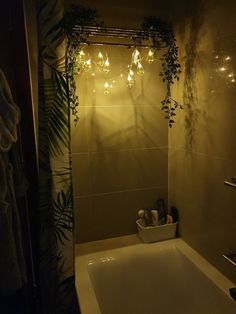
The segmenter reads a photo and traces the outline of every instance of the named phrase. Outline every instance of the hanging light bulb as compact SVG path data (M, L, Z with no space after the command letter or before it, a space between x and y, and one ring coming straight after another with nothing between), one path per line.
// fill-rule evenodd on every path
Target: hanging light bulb
M150 64L154 62L154 50L152 49L151 48L148 52L147 58L147 62Z
M104 88L104 94L107 95L111 92L109 90L110 86L109 83L106 81L104 85L105 90Z
M132 69L129 70L129 75L132 77L134 77L134 73Z
M141 76L144 75L144 70L142 64L139 62L137 65L137 74Z
M77 61L79 65L84 65L85 61L85 51L84 53L83 49L81 49L78 54L77 57Z
M84 69L86 72L90 70L92 66L91 59L87 59L89 60L85 61L84 65Z
M100 51L98 54L98 60L97 64L102 67L103 67L104 63L104 58L102 53Z
M132 56L132 62L135 66L136 65L141 61L141 57L140 53L137 48L133 51Z
M130 89L134 84L135 80L134 73L131 68L128 73L127 80L127 85Z
M103 70L105 73L109 73L110 69L110 65L108 57L107 57L103 66Z

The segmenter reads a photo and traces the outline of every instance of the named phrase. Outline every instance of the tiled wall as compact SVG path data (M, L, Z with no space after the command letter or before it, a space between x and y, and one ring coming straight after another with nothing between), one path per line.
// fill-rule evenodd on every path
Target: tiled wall
M130 90L126 85L126 75L127 65L130 64L132 51L125 48L109 47L102 47L101 50L105 55L107 51L111 65L111 72L107 75L111 80L115 80L110 95L104 95L104 85L106 76L96 68L88 72L83 72L77 77L78 93L80 101L79 110L80 122L75 128L72 123L72 154L73 184L75 200L75 218L76 242L83 242L129 234L137 232L135 223L138 209L154 206L157 198L164 198L167 202L168 178L168 135L167 124L160 109L160 101L164 95L164 87L159 77L160 63L150 65L144 61L145 75L137 79L135 86ZM96 59L99 49L92 47L84 51ZM123 70L124 78L119 77ZM147 50L143 50L143 55L147 54Z
M235 137L236 131L236 85L231 74L236 73L236 38L235 23L236 7L233 1L218 1L217 5L211 1L207 1L203 10L195 13L190 21L188 31L180 33L180 42L182 54L182 64L185 66L180 85L175 88L176 96L183 99L185 107L184 113L179 116L176 124L169 134L169 202L176 205L180 212L180 231L183 238L232 280L236 281L236 275L235 268L222 258L222 253L232 250L236 251L236 189L228 187L223 184L224 180L236 175L236 141Z

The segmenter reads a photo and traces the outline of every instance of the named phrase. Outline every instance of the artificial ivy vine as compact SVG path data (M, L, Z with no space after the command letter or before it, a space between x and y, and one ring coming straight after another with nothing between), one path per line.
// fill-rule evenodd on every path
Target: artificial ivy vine
M175 110L178 108L183 109L182 105L171 97L171 85L174 84L174 80L179 80L179 76L181 72L180 68L180 64L178 58L178 48L176 45L176 39L171 26L167 23L163 21L159 18L153 17L144 18L144 20L142 27L144 31L144 39L151 39L154 47L158 50L165 48L166 50L160 59L162 62L162 69L160 73L162 80L166 85L166 96L161 102L161 108L165 113L165 117L168 121L169 127L173 127L172 126L174 122L174 116L176 116Z
M165 52L159 57L162 63L162 69L160 73L163 82L166 86L166 96L161 102L161 110L165 112L165 117L168 121L169 127L172 127L177 108L183 109L182 103L181 104L171 97L171 87L174 83L175 80L179 81L179 76L181 72L178 57L178 48L176 44L176 39L171 25L156 17L146 17L142 24L142 32L137 31L136 41L142 42L142 40L151 39L153 48L157 51L165 48ZM75 72L76 66L76 57L79 51L81 42L86 42L89 44L88 38L90 34L85 31L84 27L89 25L98 26L102 26L104 23L98 23L97 19L98 17L96 10L86 9L80 6L73 6L65 15L63 21L63 26L68 40L67 51L67 77L69 89L69 101L71 110L74 117L75 124L78 120L78 110L79 101L78 96L76 96Z
M80 6L72 6L70 10L66 12L62 21L64 30L67 37L67 49L66 58L67 78L69 90L69 105L74 119L75 125L79 119L78 112L79 99L76 93L75 70L77 68L76 61L76 57L79 51L81 42L86 42L88 35L84 30L84 26L91 25L99 25L97 21L98 16L96 10L88 9L84 8ZM79 26L79 32L74 31L75 26Z

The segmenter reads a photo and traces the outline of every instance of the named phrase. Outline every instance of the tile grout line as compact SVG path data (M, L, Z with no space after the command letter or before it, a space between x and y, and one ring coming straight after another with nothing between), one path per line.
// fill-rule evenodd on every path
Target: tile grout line
M158 147L136 148L132 148L116 150L112 150L96 151L92 151L76 153L73 152L70 154L74 155L78 155L95 154L101 154L110 153L121 152L136 151L153 150L164 150L168 149L168 146L156 146Z
M157 186L154 186L145 188L141 188L131 189L121 190L109 192L98 193L82 195L83 196L74 196L75 199L79 199L92 197L103 196L115 194L127 193L131 192L142 191L146 191L156 189L160 189L168 187L168 185L161 185Z

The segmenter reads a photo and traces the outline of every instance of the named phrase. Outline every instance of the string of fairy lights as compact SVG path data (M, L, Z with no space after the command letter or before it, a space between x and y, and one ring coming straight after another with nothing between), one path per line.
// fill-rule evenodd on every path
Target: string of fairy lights
M110 79L108 75L111 71L111 67L110 60L107 53L98 52L95 58L92 58L82 47L79 51L76 58L77 70L78 75L83 72L87 72L92 71L91 75L94 76L96 75L93 69L93 65L95 65L97 69L105 74L104 91L104 95L109 95L116 81L114 78ZM155 50L152 48L149 49L144 59L140 51L136 48L132 51L131 61L129 65L128 63L125 73L120 73L119 76L122 79L126 78L126 84L128 88L132 88L135 84L136 78L138 76L143 76L145 71L144 72L143 61L145 61L151 65L155 60ZM92 91L95 92L95 90Z
M99 50L96 55L93 59L87 51L83 48L79 50L76 59L77 68L77 73L80 74L83 72L91 72L92 77L95 77L95 72L94 67L100 72L104 73L105 77L103 87L105 95L109 95L111 92L115 83L118 81L117 77L110 78L111 66L109 57L107 53L103 53ZM126 69L119 74L119 80L126 80L126 86L131 89L135 84L137 77L142 77L145 72L143 64L146 62L151 65L155 61L156 53L156 49L150 48L145 54L140 52L136 47L132 52L130 65L129 63ZM214 54L214 61L215 73L217 73L217 77L220 77L225 80L227 86L234 86L236 83L236 77L235 73L233 69L232 61L232 57L228 55L222 54ZM213 79L215 77L213 72L209 79ZM92 92L94 93L97 91L93 88ZM211 90L211 94L215 92L215 90Z
M226 82L227 86L229 83L230 85L235 83L236 81L236 79L232 64L232 57L228 55L220 54L216 54L214 57L214 61L216 68L216 73L226 79Z

